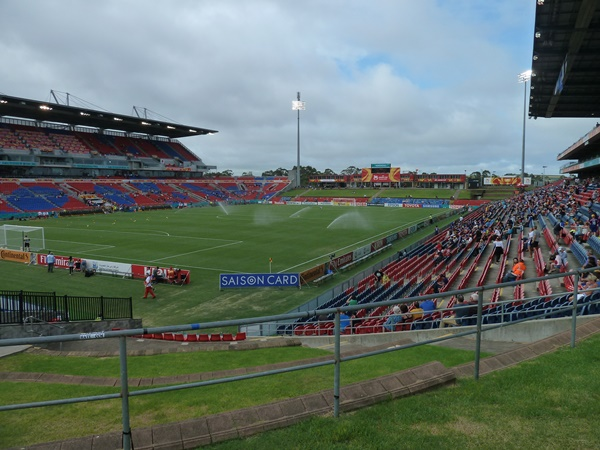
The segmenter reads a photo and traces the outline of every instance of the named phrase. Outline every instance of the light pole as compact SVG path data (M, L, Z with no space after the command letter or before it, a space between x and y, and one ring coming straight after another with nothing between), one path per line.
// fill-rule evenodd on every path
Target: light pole
M292 101L292 110L297 110L297 159L296 182L296 187L300 188L300 111L305 109L305 102L300 101L300 92L297 92L297 101Z
M518 75L518 82L524 84L524 101L523 120L522 143L521 171L521 183L524 189L525 162L525 149L526 127L527 105L527 82L530 81L532 74L532 70L528 70Z
M542 182L542 186L545 186L545 170L547 166L545 164L543 167Z

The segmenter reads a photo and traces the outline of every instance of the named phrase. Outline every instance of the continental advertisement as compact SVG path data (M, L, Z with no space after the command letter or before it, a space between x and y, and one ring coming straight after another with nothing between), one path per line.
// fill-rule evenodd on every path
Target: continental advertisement
M501 177L497 176L493 176L488 178L488 177L484 178L484 185L509 186L516 186L521 184L521 178L517 176L507 176ZM525 177L522 184L527 185L531 185L531 177Z
M379 183L400 182L400 168L388 168L389 171L379 172L383 169L375 169L375 171L371 168L363 168L361 175L361 181L364 182L375 183Z
M0 260L18 262L29 264L31 261L31 253L27 252L5 249L0 249Z

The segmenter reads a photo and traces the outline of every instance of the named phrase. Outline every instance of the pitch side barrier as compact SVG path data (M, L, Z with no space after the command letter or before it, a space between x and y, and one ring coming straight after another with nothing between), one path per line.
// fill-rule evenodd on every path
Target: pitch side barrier
M365 261L376 252L380 253L390 248L394 242L402 239L431 224L430 219L427 218L418 223L391 235L385 238L379 239L352 252L337 256L331 256L329 261L318 265L301 273L302 284L306 285L320 278L324 281L332 277L334 273L352 268ZM290 312L302 311L319 307L337 296L358 285L361 280L398 258L397 254L379 262L339 284L330 290L320 295L314 299L290 311ZM450 209L434 218L435 222L463 213L467 210L463 208L459 210ZM404 251L408 252L420 246L433 236L433 231L430 235L405 248ZM439 231L443 232L449 225Z
M129 398L135 396L148 395L251 379L330 365L334 365L333 378L333 417L339 417L340 407L341 373L344 368L343 363L358 359L453 339L460 337L475 335L474 378L479 379L482 334L491 330L513 325L544 317L544 314L497 325L488 325L483 329L484 294L497 288L514 286L523 283L519 281L446 292L447 295L479 293L477 308L476 325L455 329L457 333L448 333L434 338L408 344L393 346L369 352L341 357L341 322L340 317L342 313L351 313L360 309L385 305L390 306L397 303L434 298L440 294L422 296L411 299L398 299L370 304L301 312L290 314L211 322L125 330L111 330L56 336L4 339L0 340L0 346L35 345L62 342L119 338L120 370L120 392L82 397L75 397L19 404L0 405L0 411L10 411L33 408L105 400L121 399L122 419L122 449L133 449L130 419ZM334 357L330 359L278 369L216 379L143 389L129 392L127 342L126 337L137 337L153 333L194 331L235 326L239 328L311 317L317 314L335 314L333 333L334 349ZM571 347L575 348L578 304L577 297L578 293L575 289L573 303L566 308L572 310L571 317L572 326ZM553 276L527 280L533 282L565 275L557 274ZM574 271L567 274L575 277L578 282L582 271Z

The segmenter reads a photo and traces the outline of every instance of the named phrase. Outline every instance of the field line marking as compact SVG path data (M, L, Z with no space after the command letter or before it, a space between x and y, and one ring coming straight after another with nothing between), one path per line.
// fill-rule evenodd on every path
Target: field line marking
M405 223L393 228L376 234L361 240L357 241L346 246L340 248L333 251L335 253L348 249L352 248L356 248L357 245L366 242L372 242L373 239L382 236L386 236L395 231L399 229L407 228L415 224L420 222L425 219L420 219ZM287 272L294 269L324 258L330 255L332 253L328 251L328 253L303 262L290 267L277 273Z
M151 262L157 262L165 260L188 255L202 252L209 251L220 248L236 245L243 243L243 241L236 241L230 243L212 247L207 249L201 249L189 252L179 254L157 259L150 261Z
M161 234L150 233L134 232L109 230L99 229L95 228L91 229L87 228L69 228L69 230L74 230L92 232L107 232L115 234L130 234L146 236L165 236ZM174 238L180 238L196 240L216 241L233 242L238 242L228 239L197 237L189 236L169 235L166 231L161 231L161 233L166 233L169 237ZM52 229L51 227L46 229ZM152 230L156 232L158 230Z

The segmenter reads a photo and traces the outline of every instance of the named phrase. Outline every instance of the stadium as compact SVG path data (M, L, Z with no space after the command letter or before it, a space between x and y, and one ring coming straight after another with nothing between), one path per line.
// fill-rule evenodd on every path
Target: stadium
M598 407L594 376L600 324L598 203L600 127L595 127L558 155L562 175L535 184L525 175L474 180L465 173L429 174L402 171L397 165L376 163L351 173L302 173L299 165L285 175L237 176L217 174L187 144L221 131L136 115L118 113L2 94L0 98L0 335L1 443L3 448L261 448L280 445L337 448L447 447L490 448L530 445L551 448L593 448L599 445L593 420ZM538 0L527 116L587 118L600 116L599 8L591 1Z

